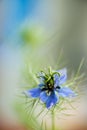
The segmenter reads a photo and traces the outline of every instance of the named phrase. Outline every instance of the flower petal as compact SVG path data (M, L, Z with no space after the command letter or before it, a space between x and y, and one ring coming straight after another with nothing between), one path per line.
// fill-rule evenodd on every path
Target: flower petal
M41 84L44 84L45 76L45 74L41 72L38 73L39 80Z
M44 91L40 93L40 97L41 101L46 102L48 98L48 96L46 92Z
M56 92L52 92L50 96L48 98L46 102L46 107L49 109L56 104L59 100L58 96L54 93Z
M63 84L67 79L67 69L65 68L57 71L60 73L59 81L59 85Z
M41 90L40 88L33 88L33 89L25 91L24 93L29 97L32 96L30 97L36 98L40 96Z
M59 88L58 92L60 96L65 97L75 97L76 95L74 91L67 87L64 87L60 89Z
M54 76L54 87L55 89L58 85L59 87L59 77L56 73Z

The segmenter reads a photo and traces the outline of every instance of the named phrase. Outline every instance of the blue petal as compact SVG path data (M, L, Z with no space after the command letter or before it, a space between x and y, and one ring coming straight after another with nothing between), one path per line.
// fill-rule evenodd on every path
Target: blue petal
M57 88L55 87L59 86L59 77L56 73L54 76L54 87Z
M32 96L30 97L36 98L40 96L41 90L40 88L33 88L33 89L25 91L24 93L29 97Z
M38 73L40 83L43 84L44 84L45 76L45 74L41 72Z
M59 100L58 96L54 93L56 92L52 92L50 96L48 98L46 102L46 107L49 109L56 104Z
M67 87L64 87L60 89L59 88L58 92L60 96L65 97L75 97L76 95L74 91Z
M43 101L45 103L47 101L48 97L47 93L44 91L42 93L41 91L40 97L41 101Z
M67 72L66 68L62 69L57 71L60 73L59 81L59 85L63 84L67 79Z
M39 80L40 83L43 84L44 84L45 79L43 78L45 77L40 77Z

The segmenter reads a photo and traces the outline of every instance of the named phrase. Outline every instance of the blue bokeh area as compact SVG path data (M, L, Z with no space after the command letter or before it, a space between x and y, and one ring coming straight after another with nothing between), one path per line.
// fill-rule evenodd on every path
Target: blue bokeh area
M12 36L12 34L19 26L27 17L28 15L28 17L33 15L34 10L36 5L37 5L39 0L8 0L10 1L6 0L4 0L0 2L2 5L3 10L1 18L3 18L3 12L4 14L4 22L2 26L3 26L3 34L4 38L9 37L10 33Z

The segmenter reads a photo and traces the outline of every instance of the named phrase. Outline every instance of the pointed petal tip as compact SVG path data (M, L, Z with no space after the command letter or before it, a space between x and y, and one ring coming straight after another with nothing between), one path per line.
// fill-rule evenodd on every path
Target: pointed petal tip
M60 73L59 82L60 85L66 82L67 78L67 69L65 68L62 69L57 71Z
M54 105L55 104L51 103L50 106L46 106L48 110L52 108Z
M54 91L48 98L46 102L46 105L47 109L50 109L58 103L59 99L59 98L55 93Z
M33 88L29 90L27 90L23 92L26 96L36 98L40 96L41 90L41 89L37 87L38 88Z
M58 72L63 73L67 73L67 68L65 67L62 69L58 70Z
M68 98L75 97L79 94L77 94L71 89L67 87L64 87L59 90L59 95L65 98L66 97L70 97Z

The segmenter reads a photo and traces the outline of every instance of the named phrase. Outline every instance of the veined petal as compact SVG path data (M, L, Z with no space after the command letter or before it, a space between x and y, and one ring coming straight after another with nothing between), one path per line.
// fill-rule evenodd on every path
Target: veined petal
M46 102L48 98L48 96L46 92L44 91L40 93L40 97L41 101Z
M60 96L65 97L75 97L76 95L74 91L67 87L64 87L60 89L59 88L58 92Z
M25 91L24 93L29 97L32 96L30 97L36 98L40 96L41 90L40 88L33 88L33 89Z
M40 83L43 84L44 84L45 76L45 74L41 72L38 73Z
M44 84L45 79L43 78L45 77L40 77L39 79L40 83Z
M46 107L49 109L53 106L59 101L59 97L54 93L56 92L52 92L50 96L48 98L46 102Z
M67 79L67 69L65 68L57 71L60 73L59 81L59 85L63 84Z
M59 87L59 77L56 73L54 76L54 87L55 89L58 85Z

